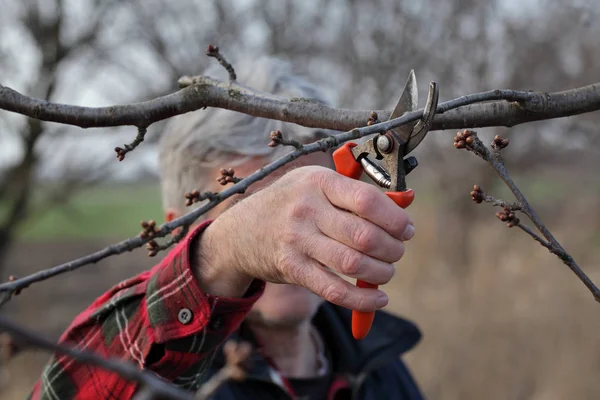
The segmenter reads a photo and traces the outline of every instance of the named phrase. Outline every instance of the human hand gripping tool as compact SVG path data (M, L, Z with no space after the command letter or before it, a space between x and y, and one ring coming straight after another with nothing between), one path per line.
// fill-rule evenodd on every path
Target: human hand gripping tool
M406 187L405 176L419 164L414 156L403 158L418 146L429 130L436 112L439 94L439 88L436 82L430 82L427 102L421 120L411 122L381 133L370 139L360 144L347 142L333 153L333 158L337 172L354 179L359 179L363 172L381 187L388 190L385 194L402 208L407 208L414 200L414 191ZM389 119L395 119L410 111L414 111L418 104L417 84L414 72L411 70L403 92ZM374 312L364 312L352 310L352 333L355 339L363 339L368 334L374 319ZM378 285L372 284L359 279L355 284L361 288L378 288Z

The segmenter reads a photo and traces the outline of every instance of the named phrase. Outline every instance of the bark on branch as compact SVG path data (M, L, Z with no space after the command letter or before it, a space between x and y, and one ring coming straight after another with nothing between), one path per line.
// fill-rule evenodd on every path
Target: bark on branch
M171 94L141 103L103 107L84 107L54 103L28 97L8 87L0 85L0 108L41 120L78 126L83 128L131 125L144 128L155 122L178 115L208 107L224 108L258 117L281 120L309 127L344 131L367 124L371 110L353 110L332 108L312 100L303 98L286 98L259 92L235 82L226 83L212 78L200 76L196 77L182 77L178 83L184 88ZM505 90L496 90L463 96L440 104L431 130L457 129L492 126L513 126L526 122L563 117L600 110L600 89L599 83L560 92L546 93ZM411 113L408 122L420 119L424 111L420 109ZM381 120L389 119L390 111L376 110Z

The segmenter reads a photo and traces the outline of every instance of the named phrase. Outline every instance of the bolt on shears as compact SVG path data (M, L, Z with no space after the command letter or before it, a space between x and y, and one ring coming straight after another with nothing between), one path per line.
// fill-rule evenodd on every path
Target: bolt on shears
M419 164L414 156L403 158L417 147L429 131L436 112L439 95L439 88L436 82L430 82L428 97L423 116L420 120L411 122L378 134L372 138L360 144L347 142L333 153L333 158L337 172L354 179L359 179L363 172L382 188L387 189L386 195L402 208L408 207L414 201L414 191L406 186L405 177ZM414 111L418 105L418 95L416 78L413 70L411 70L402 94L389 119L395 119L410 111ZM375 313L352 310L352 333L355 339L363 339L368 333L372 325ZM378 285L372 284L359 279L356 283L357 287L378 289Z

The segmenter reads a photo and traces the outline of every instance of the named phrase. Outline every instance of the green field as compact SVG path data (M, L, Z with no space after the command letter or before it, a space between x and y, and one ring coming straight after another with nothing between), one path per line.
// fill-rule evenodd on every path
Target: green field
M153 219L162 224L163 218L159 182L149 182L140 184L100 185L80 190L64 204L46 205L37 200L29 218L19 227L18 238L22 240L71 240L97 238L124 238L139 234L141 221ZM572 191L572 187L575 181L570 181L527 176L514 178L534 207L546 204L561 204ZM441 201L438 187L422 180L421 182L413 182L420 204L434 207ZM483 188L508 201L514 201L512 195L500 180L496 180L494 188ZM464 187L466 201L470 201L469 193L473 183L465 182L456 183ZM599 184L588 182L584 187L597 193L600 189ZM7 208L0 204L0 220Z
M49 209L42 204L35 204L33 213L21 226L18 233L19 238L23 240L46 239L87 239L95 237L127 237L138 234L141 229L140 221L153 219L159 222L163 222L159 184L141 184L139 185L105 185L87 188L79 192L70 199L68 203L55 205Z

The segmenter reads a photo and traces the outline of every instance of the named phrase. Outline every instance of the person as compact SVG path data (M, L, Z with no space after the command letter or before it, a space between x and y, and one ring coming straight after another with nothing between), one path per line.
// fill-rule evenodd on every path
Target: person
M195 391L225 364L222 345L228 338L253 344L245 381L226 381L215 393L213 399L422 399L422 394L401 356L417 344L422 336L416 324L381 310L389 301L383 290L357 288L353 282L358 278L381 286L389 282L415 229L409 215L373 184L344 177L335 171L330 150L301 157L212 209L155 267L113 287L77 316L59 340L63 343L130 362L186 390ZM270 131L281 129L286 138L308 143L333 133L215 108L181 115L169 121L159 142L160 176L166 221L170 221L188 212L183 194L194 189L219 191L219 167L235 167L236 176L245 177L291 149L267 146ZM140 389L140 385L109 371L62 356L53 355L33 389L30 399L131 399ZM237 62L238 81L256 90L290 98L301 97L328 104L322 92L294 72L289 64L270 56ZM351 310L377 311L371 331L365 339L355 341L350 330ZM210 67L204 74L227 80L224 69Z

